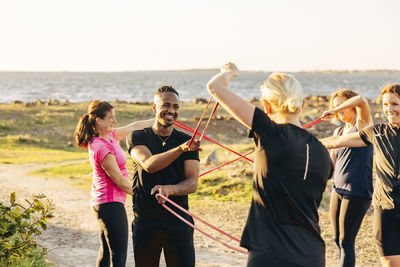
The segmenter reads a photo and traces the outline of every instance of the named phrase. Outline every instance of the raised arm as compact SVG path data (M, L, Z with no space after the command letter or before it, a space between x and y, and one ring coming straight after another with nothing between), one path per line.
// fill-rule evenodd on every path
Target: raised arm
M115 156L109 153L104 157L104 158L101 164L101 165L104 170L116 185L125 192L131 195L132 195L132 186L128 180L122 174L118 166Z
M229 84L232 78L238 76L238 69L234 63L228 63L221 67L221 72L213 77L211 79L208 83L207 86L209 92L232 116L245 126L251 130L255 106L250 103L234 93L228 89Z
M340 105L331 110L325 111L323 115L326 115L328 119L332 118L335 114L343 110L356 107L357 116L357 118L356 125L358 130L362 129L369 126L373 124L373 120L371 115L369 106L367 100L359 95L357 95L347 100Z
M118 142L119 141L126 138L129 133L136 130L140 130L144 128L152 126L154 123L154 118L151 119L138 121L132 123L125 126L119 127L120 128L115 128L115 138Z
M333 136L326 138L320 140L324 146L328 149L330 149L342 147L362 147L367 146L361 138L358 132L354 132L343 136Z
M185 179L177 184L169 185L157 185L151 190L151 194L157 193L157 192L162 194L167 197L171 195L187 195L196 191L198 182L199 170L199 160L184 160L184 173ZM163 203L166 201L160 197L156 197L159 203Z
M170 165L173 161L177 159L183 152L189 151L193 151L197 150L201 151L200 142L198 141L194 141L189 148L188 146L189 141L188 141L178 146L163 153L158 154L154 155L151 152L146 146L142 145L134 146L131 150L131 155L132 159L140 165L146 172L150 173L154 173L163 169Z

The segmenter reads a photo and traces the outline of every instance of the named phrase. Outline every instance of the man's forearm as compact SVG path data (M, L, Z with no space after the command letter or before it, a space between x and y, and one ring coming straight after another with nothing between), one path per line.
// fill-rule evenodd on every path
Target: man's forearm
M182 150L179 145L178 147L169 150L163 153L153 155L144 161L144 166L143 166L146 171L150 173L154 173L163 169L167 167L174 161L184 152Z
M187 195L193 193L197 190L197 187L198 183L196 178L186 178L185 180L180 182L180 183L173 185L169 185L172 187L171 190L171 195Z

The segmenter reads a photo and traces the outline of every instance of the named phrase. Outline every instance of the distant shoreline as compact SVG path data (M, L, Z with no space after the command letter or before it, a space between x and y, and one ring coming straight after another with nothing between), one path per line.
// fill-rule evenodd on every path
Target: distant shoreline
M19 104L27 106L40 105L63 105L76 104L89 103L92 101L97 99L86 101L72 102L68 100L61 100L55 99L41 100L37 99L32 101L27 101L15 100L9 103L0 102L0 104L5 105L12 105ZM304 95L304 99L307 103L308 101L325 102L329 102L329 94L317 94L315 95L309 94ZM151 105L153 101L130 101L115 99L107 102L119 104L145 105ZM180 101L181 103L190 104L205 104L209 101L204 98L194 98L190 101ZM252 98L246 100L254 104L260 102L260 98ZM365 98L371 103L376 103L377 105L379 101L377 98L373 99L369 98Z
M58 70L4 70L0 70L0 73L142 73L147 72L149 73L166 72L219 72L219 69L184 69L180 70L179 69L175 70L133 70L103 71L92 71L88 70L82 71ZM279 70L281 72L304 74L310 73L311 74L353 74L360 73L362 74L377 73L400 74L400 70L392 69L367 69L365 70L307 70L291 71ZM242 70L240 72L249 73L271 73L278 70Z

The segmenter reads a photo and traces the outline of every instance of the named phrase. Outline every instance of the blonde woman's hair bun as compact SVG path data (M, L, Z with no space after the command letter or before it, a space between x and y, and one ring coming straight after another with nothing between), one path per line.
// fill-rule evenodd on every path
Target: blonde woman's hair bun
M303 100L303 91L301 86L299 82L292 75L284 73L272 73L269 77L264 83L261 87L262 100L263 99L267 100L273 107L273 110L280 113L297 113L301 111Z

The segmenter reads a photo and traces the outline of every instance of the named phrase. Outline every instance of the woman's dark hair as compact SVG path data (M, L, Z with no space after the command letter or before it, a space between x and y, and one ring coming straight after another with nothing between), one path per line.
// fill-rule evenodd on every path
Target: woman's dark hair
M95 126L96 118L104 119L106 113L113 109L112 105L105 101L100 101L96 100L91 102L88 108L88 113L82 116L81 117L75 129L75 135L76 145L83 148L87 149L89 144L92 140L94 135L96 136L95 130Z

